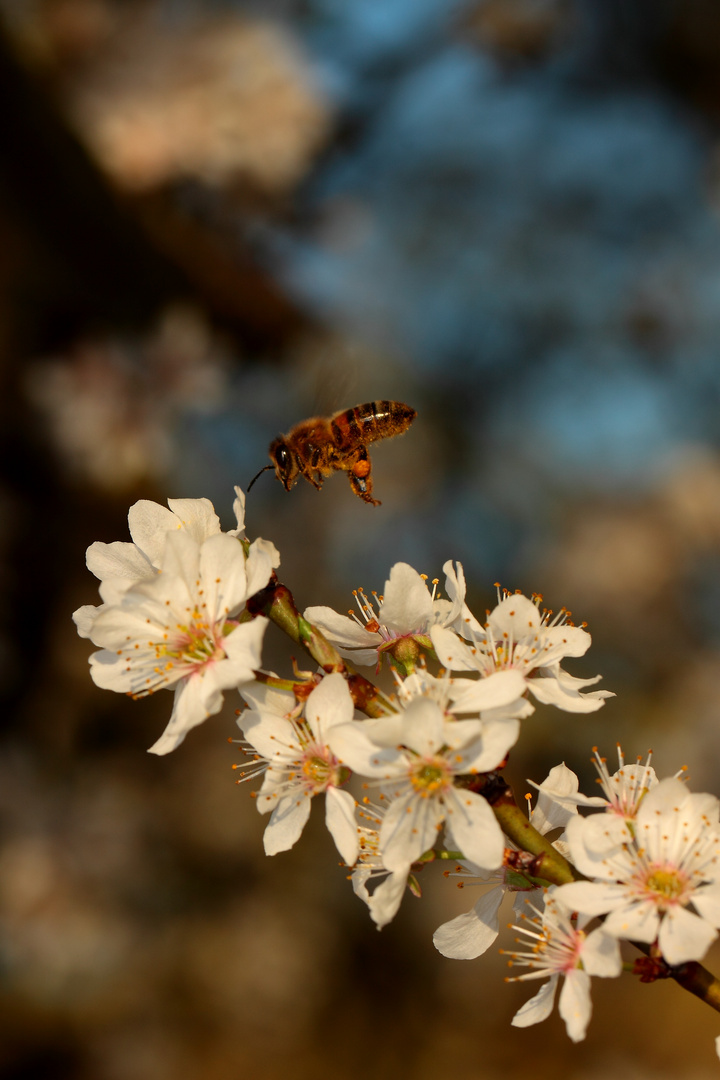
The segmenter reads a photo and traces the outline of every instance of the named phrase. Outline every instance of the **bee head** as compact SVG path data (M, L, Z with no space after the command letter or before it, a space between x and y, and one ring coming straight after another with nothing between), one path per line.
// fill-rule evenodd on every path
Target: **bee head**
M269 447L269 455L274 465L277 478L282 482L287 492L292 488L298 477L299 469L297 458L287 444L283 436L279 436Z

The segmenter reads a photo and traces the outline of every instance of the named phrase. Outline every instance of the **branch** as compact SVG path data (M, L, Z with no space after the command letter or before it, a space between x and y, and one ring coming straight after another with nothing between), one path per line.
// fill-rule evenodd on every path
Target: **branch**
M712 975L704 966L697 962L690 962L670 969L670 977L686 990L698 997L715 1010L720 1012L720 980Z
M300 645L326 673L338 672L346 678L350 692L356 707L370 717L382 717L396 711L395 706L374 684L358 673L348 661L344 659L319 630L302 617L296 607L290 590L273 575L269 585L247 601L246 610L249 618L261 614L270 619L296 643Z
M584 878L531 823L526 812L517 806L512 790L506 783L503 777L496 773L490 773L483 778L482 793L489 803L505 835L521 850L536 856L536 861L532 874L551 883L561 885Z

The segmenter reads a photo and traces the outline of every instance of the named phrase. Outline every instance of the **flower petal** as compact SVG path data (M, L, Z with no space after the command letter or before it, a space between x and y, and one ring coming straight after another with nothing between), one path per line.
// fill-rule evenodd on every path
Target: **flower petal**
M176 528L182 528L192 536L198 544L202 544L208 537L221 531L221 525L212 503L206 498L186 498L172 499L168 498L168 505L176 519ZM135 530L137 526L137 521L134 517L130 533L135 541Z
M182 523L170 509L148 500L140 500L130 507L128 514L128 523L133 543L155 568L159 568L162 562L167 534L182 527Z
M331 786L326 790L326 824L335 842L337 848L347 866L353 866L357 860L359 845L358 831L355 816L356 801L350 793Z
M450 694L453 700L453 711L460 713L466 712L485 711L506 706L521 698L526 689L526 682L520 671L512 669L494 672L475 680L458 678L450 680Z
M471 647L459 637L454 631L442 626L434 626L429 630L434 649L441 664L452 671L476 671L480 669L477 657L477 649Z
M77 629L78 635L82 638L90 639L92 634L93 627L97 617L100 613L102 608L91 605L84 605L73 612L72 617Z
M394 917L398 910L406 890L407 882L407 871L390 873L383 882L378 885L367 901L371 917L379 929L388 924Z
M444 612L442 621L446 625L454 624L456 620L461 619L465 616L473 618L465 605L466 585L462 563L456 562L454 569L452 560L447 560L442 567L446 577L445 582L446 592L450 601L450 608Z
M169 582L181 581L188 596L192 598L195 594L196 583L200 576L200 545L188 533L179 530L167 533L161 566L162 572L146 585L136 587L144 589L146 595L157 596Z
M503 761L509 750L518 740L520 729L520 722L514 718L483 720L481 737L458 751L455 757L457 764L456 769L457 773L479 773L492 771Z
M591 645L591 636L584 628L564 624L553 627L548 627L544 634L544 642L551 646L550 653L558 659L565 657L576 657L584 655Z
M484 953L495 941L499 932L499 920L498 913L504 894L503 886L496 886L487 891L469 912L460 915L439 927L433 935L433 943L440 953L448 958L461 959L473 959Z
M251 545L248 552L246 568L247 582L247 597L253 596L267 585L270 580L272 573L280 564L280 555L273 543L258 537Z
M504 836L490 806L481 795L467 790L453 789L444 795L446 814L446 825L454 842L467 858L482 868L490 870L498 868L502 863L504 848Z
M527 686L536 699L545 704L550 704L569 712L578 713L589 713L599 710L603 705L606 698L616 696L612 692L601 690L582 694L577 691L569 692L556 678L539 676L528 681Z
M577 911L590 916L602 915L612 911L619 907L624 908L627 902L625 887L621 884L585 881L579 881L559 886L555 892L557 899L571 911Z
M588 877L610 881L616 880L618 876L614 861L619 858L626 864L628 860L623 857L624 845L632 844L632 836L624 819L615 814L593 814L588 817L573 816L569 821L566 828L566 838L571 850L571 859L579 871Z
M369 661L358 661L365 663L374 663L377 658L375 648L382 644L383 640L379 633L369 632L354 619L341 614L326 606L312 606L305 609L303 616L306 620L319 629L332 643L341 648L373 650Z
M402 715L401 729L402 733L401 740L403 744L421 755L432 755L442 746L444 739L444 719L442 711L437 703L426 698L416 698L410 702Z
M86 566L98 579L119 578L131 582L153 577L156 571L150 561L133 543L117 541L110 543L95 542L88 547L86 554ZM165 538L163 534L162 544L164 549Z
M638 831L653 826L658 817L668 814L674 816L675 809L682 806L689 801L689 797L694 798L688 790L685 784L677 777L670 777L662 780L649 791L641 803L637 815Z
M241 543L236 539L225 534L218 534L208 538L201 546L199 558L200 575L204 588L204 597L210 617L214 621L235 615L244 604L248 594L245 556ZM168 539L168 547L175 543L177 538L171 535Z
M432 600L426 584L421 575L408 564L401 562L393 566L386 584L378 618L394 635L401 636L425 629L431 621L432 613Z
M292 848L299 838L310 814L311 804L311 798L307 793L299 792L280 799L272 813L270 820L265 830L263 839L265 853L270 856Z
M170 720L165 730L158 740L147 751L159 755L168 754L183 741L187 733L210 716L219 712L223 702L222 693L216 685L211 668L184 679L176 685L174 705Z
M496 640L501 640L506 636L514 641L523 640L540 630L542 621L541 615L536 604L526 597L520 594L513 594L501 600L488 617L488 624Z
M544 983L538 992L518 1010L511 1022L512 1026L524 1028L543 1021L551 1014L554 1002L555 991L559 977L557 974L553 974L546 983Z
M573 797L577 795L579 783L578 776L562 763L551 769L548 775L540 785L533 784L539 792L537 802L531 817L532 824L542 835L558 827L565 828L572 817L578 813ZM595 805L604 805L607 800L600 798Z
M618 977L622 971L622 959L618 941L609 935L600 927L590 932L585 941L582 952L582 960L584 969L592 976L607 977Z
M162 563L167 533L177 530L184 530L199 546L210 536L220 532L220 523L212 504L207 498L195 499L168 499L169 509L148 500L140 500L131 507L128 514L128 521L133 542L157 569Z
M353 722L354 706L347 682L340 673L330 673L323 678L310 694L307 700L305 714L316 738L324 742L328 729L339 724Z
M240 487L236 485L234 489L236 494L236 497L233 503L233 511L236 517L237 525L235 529L229 531L229 535L240 537L244 537L245 525L245 510L246 496Z
M584 970L575 969L566 973L563 986L560 993L558 1008L560 1015L565 1022L568 1035L573 1042L584 1040L592 1011L592 1006L590 994L590 977Z
M256 681L242 686L241 695L251 709L259 711L267 711L285 717L293 711L298 703L292 691L279 689L261 682ZM242 725L238 719L238 724L242 729Z
M380 846L383 863L389 871L407 871L410 865L424 852L433 846L437 838L437 831L443 817L443 809L436 798L421 798L412 790L391 802L383 820L380 832Z
M118 656L116 650L101 649L90 656L89 661L91 678L99 688L112 690L116 692L130 694L138 690L135 673L129 668L123 657Z
M237 722L247 740L259 754L270 762L279 764L293 762L301 757L302 750L294 725L284 717L271 712L247 710L239 716Z
M649 899L642 899L634 902L626 902L624 906L619 906L608 915L603 925L605 932L623 940L635 940L650 943L654 941L658 934L660 922L657 906Z
M258 616L249 623L243 623L236 626L223 638L223 647L228 659L233 664L234 676L225 684L227 689L232 686L240 686L253 678L253 672L260 668L262 647L265 632L270 621L262 616Z
M702 885L694 890L692 899L693 905L702 918L715 927L720 927L720 882L715 881L707 885Z
M328 736L328 742L333 752L341 763L363 776L381 779L390 779L398 776L407 771L406 755L394 748L380 747L368 737L364 723L359 720L346 724L340 724L332 728Z
M661 952L668 964L673 965L702 960L713 941L717 938L718 933L708 922L684 908L676 905L666 912L662 920L658 937Z

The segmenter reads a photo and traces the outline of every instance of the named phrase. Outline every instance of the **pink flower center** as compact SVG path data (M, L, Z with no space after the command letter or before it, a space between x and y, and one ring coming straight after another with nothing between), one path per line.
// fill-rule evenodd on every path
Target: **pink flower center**
M323 792L330 786L339 785L341 778L339 774L339 764L337 759L328 748L316 745L307 747L302 760L301 771L306 789L314 794Z
M178 626L171 645L164 645L158 649L158 659L168 657L167 667L182 667L188 669L188 673L198 672L211 663L221 660L226 656L223 631L225 627L222 623L211 624L196 612L192 623L182 626Z

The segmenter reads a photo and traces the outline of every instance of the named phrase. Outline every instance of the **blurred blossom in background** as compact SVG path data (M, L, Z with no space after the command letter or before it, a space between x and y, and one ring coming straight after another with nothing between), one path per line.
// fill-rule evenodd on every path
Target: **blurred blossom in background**
M599 986L587 1042L571 1047L557 1019L529 1033L507 1027L524 993L501 983L501 959L453 965L432 948L432 930L468 905L440 875L378 935L319 826L294 851L266 860L256 808L233 783L233 703L165 760L144 753L166 724L167 700L111 701L87 677L87 644L76 637L69 613L97 596L83 556L90 541L127 539L126 508L138 498L210 497L228 529L233 493L267 463L268 442L304 418L383 398L406 401L419 411L412 431L373 454L378 510L354 499L342 479L286 493L269 472L247 498L248 535L273 539L299 605L350 606L352 588L381 589L393 562L404 560L435 577L449 557L463 561L473 610L493 603L493 583L535 592L589 624L594 646L572 673L602 676L618 696L598 714L547 718L539 708L508 768L518 794L563 759L586 779L591 746L611 757L618 739L630 759L652 747L661 776L688 764L693 788L720 794L720 140L720 13L702 0L247 0L0 0L0 94L9 105L0 133L0 352L3 358L0 577L8 618L0 642L0 680L6 699L0 785L0 1076L124 1080L299 1076L434 1077L449 1064L468 1079L525 1074L629 1078L715 1075L713 1020L672 986ZM268 668L287 660L268 635Z

